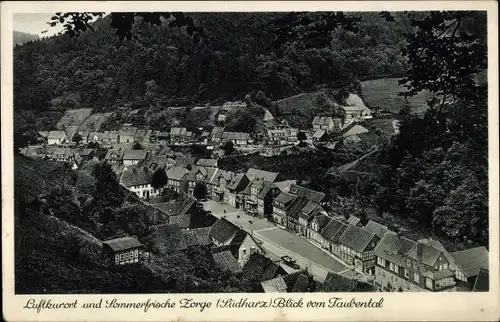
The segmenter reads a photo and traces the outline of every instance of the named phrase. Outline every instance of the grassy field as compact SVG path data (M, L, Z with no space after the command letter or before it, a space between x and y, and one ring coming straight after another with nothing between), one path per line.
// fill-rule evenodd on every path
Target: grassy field
M310 111L316 106L316 100L319 94L323 92L312 92L310 93L306 93L293 96L283 99L276 101L275 102L282 114L294 114L309 115Z
M395 113L399 112L399 111L404 104L404 98L399 96L398 93L405 90L403 86L398 84L399 78L386 78L384 79L370 80L361 82L364 102L369 106L372 107L378 106L385 110ZM421 115L427 109L426 100L431 95L427 92L422 92L417 95L409 99L410 104L414 113Z
M87 118L91 115L92 109L90 108L81 108L83 109L79 109L67 110L59 121L56 126L57 129L61 129L62 130L64 126L78 126L82 125Z
M81 125L79 129L80 132L89 132L96 131L100 130L101 124L110 117L111 117L113 113L111 112L107 112L109 113L96 113L89 116Z

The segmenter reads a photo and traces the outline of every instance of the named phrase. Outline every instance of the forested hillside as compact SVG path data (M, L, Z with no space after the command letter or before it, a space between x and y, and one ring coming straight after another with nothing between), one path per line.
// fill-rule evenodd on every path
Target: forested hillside
M30 41L39 39L38 35L35 35L23 32L15 31L13 33L13 44L14 46L19 45L21 45Z
M17 128L22 123L44 122L37 118L40 112L44 112L45 126L50 126L51 113L55 119L59 110L82 107L95 108L94 112L105 111L116 107L129 106L133 108L152 105L166 106L173 105L191 105L204 102L221 102L234 99L242 99L246 94L260 90L270 99L274 100L295 94L310 91L323 84L335 87L352 86L357 80L403 75L406 68L400 49L404 46L404 33L411 29L409 20L404 14L397 14L395 22L389 22L381 18L378 13L355 14L362 19L357 23L358 32L347 31L339 27L333 32L331 45L323 48L305 48L299 43L292 43L275 50L273 43L274 38L272 22L285 14L275 13L193 13L194 24L202 27L210 39L207 43L195 43L184 29L169 27L166 22L159 26L147 24L138 19L132 28L134 38L121 40L116 37L108 15L94 23L94 30L81 33L79 37L59 36L30 43L14 49L14 71L16 122Z
M387 77L403 77L410 99L391 97L391 111L400 110L401 132L380 146L375 165L361 177L321 176L314 183L317 189L326 190L333 199L350 198L352 204L375 210L381 216L388 214L405 222L414 222L427 231L457 243L470 240L488 245L488 196L487 85L476 81L478 72L487 70L486 35L486 14L477 12L433 12L418 14L394 13L385 18L378 13L346 14L361 19L353 21L356 31L343 24L330 23L328 19L337 19L334 14L319 18L313 14L300 14L290 22L288 14L220 13L190 14L196 26L200 26L208 37L206 42L193 41L187 29L144 23L139 17L133 26L131 39L118 39L108 16L94 23L94 30L81 33L79 37L62 36L34 42L15 48L14 66L16 129L37 128L40 122L49 127L51 117L68 108L83 107L94 108L96 112L112 110L123 106L132 109L147 107L149 112L170 105L189 105L237 99L259 92L262 103L304 92L315 92L320 88L360 90L359 80ZM412 100L424 90L428 96L425 112L415 115ZM165 123L172 117L153 113L146 116L154 122ZM316 37L316 44L299 37L305 28ZM276 27L281 28L278 39L284 40L276 47ZM182 111L176 117L185 121L190 117ZM280 17L281 25L274 23Z

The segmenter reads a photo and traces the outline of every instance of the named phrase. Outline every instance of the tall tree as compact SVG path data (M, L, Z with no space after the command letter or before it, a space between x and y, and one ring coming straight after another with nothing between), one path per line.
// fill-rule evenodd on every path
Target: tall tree
M163 168L159 168L161 169L157 169L153 174L152 180L152 184L151 184L154 189L158 189L162 188L167 184L168 180L167 174Z
M124 203L124 193L117 179L116 175L109 164L105 162L100 162L95 165L92 174L95 180L95 188L93 198L93 205L95 213L97 214L102 223L106 224L114 219L115 211Z

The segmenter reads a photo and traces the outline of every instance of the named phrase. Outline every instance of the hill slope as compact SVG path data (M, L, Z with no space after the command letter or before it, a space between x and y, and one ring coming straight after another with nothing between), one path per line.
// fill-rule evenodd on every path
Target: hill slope
M14 31L13 34L13 44L14 46L19 45L21 45L30 41L39 39L38 35L31 34L17 31Z

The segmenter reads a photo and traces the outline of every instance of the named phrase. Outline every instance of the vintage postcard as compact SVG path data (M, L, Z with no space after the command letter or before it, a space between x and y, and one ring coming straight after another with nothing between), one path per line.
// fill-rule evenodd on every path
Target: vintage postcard
M496 321L500 318L499 270L498 19L496 1L348 1L100 2L2 2L1 12L2 76L2 189L3 317L8 321L395 321L407 320Z

